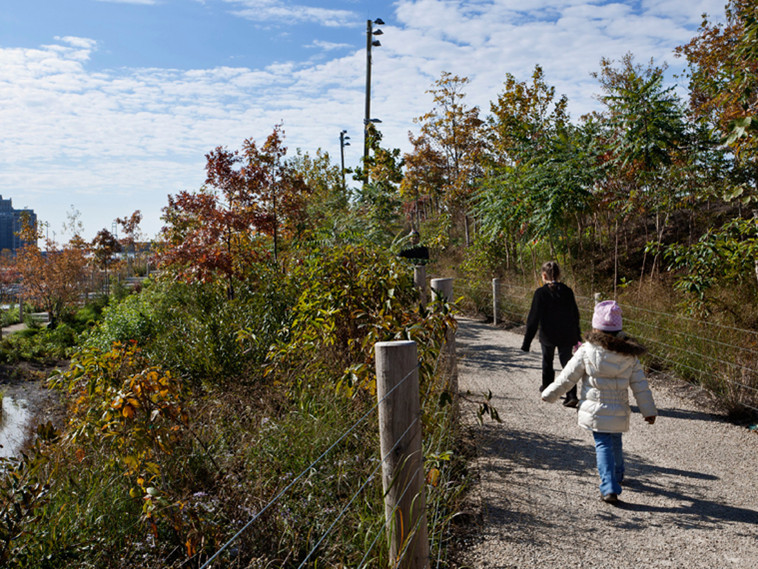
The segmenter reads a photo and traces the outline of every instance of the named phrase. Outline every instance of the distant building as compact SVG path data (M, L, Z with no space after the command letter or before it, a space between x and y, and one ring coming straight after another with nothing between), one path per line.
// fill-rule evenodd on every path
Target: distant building
M29 209L15 209L13 208L11 199L3 199L0 194L0 251L7 250L14 252L23 245L22 241L17 234L22 228L22 222L24 214L29 215L29 220L32 224L36 224L37 218L33 210Z

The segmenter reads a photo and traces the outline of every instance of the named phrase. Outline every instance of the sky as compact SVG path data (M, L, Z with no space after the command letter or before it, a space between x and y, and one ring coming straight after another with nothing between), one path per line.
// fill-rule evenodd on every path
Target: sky
M668 64L672 83L685 64L673 52L696 34L705 12L713 20L723 20L724 0L327 0L0 0L0 195L18 208L33 208L49 237L65 243L72 235L64 226L78 217L88 241L100 230L118 231L114 220L142 212L142 236L153 239L160 231L168 196L201 188L205 179L205 154L219 146L237 150L247 138L261 142L281 123L289 153L326 151L336 166L340 163L339 133L345 129L352 145L345 147L345 167L360 165L365 98L367 21L383 20L384 25L371 24L382 46L372 47L371 118L379 118L384 147L410 151L408 134L419 132L415 119L434 108L430 90L444 72L468 78L465 102L486 117L508 74L528 82L536 64L543 68L546 82L568 98L572 119L599 108L599 84L592 76L603 57L616 61L630 51L640 63Z

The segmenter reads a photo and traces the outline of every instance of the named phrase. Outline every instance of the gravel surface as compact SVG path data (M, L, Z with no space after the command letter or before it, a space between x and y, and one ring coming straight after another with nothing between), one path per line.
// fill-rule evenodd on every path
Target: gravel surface
M473 320L460 318L457 340L460 391L476 396L491 390L502 423L487 421L481 426L475 420L476 405L464 403L463 416L477 449L471 468L477 480L466 507L473 521L467 525L455 566L475 568L611 569L642 568L723 569L727 568L758 569L758 433L730 423L696 399L697 390L681 383L652 379L651 384L660 415L655 425L647 425L634 407L630 431L624 435L626 484L617 506L600 502L592 436L576 424L576 411L558 404L546 404L539 397L541 355L537 344L528 355L520 350L522 336Z

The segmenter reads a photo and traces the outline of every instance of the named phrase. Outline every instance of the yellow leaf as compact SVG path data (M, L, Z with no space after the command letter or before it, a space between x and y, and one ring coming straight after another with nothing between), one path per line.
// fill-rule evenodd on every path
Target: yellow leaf
M439 481L441 476L441 472L436 468L431 468L427 474L426 478L426 482L431 485L435 487L439 484Z

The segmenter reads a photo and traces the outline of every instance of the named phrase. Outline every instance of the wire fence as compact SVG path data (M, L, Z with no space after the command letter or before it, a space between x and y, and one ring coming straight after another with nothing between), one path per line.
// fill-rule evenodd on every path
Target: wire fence
M758 412L758 348L758 336L755 332L621 303L624 314L625 329L649 347L648 367L662 374L694 382L723 398L732 398L734 403ZM344 441L378 411L380 404L416 372L416 368L405 376L398 384L348 428L312 462L257 512L199 568L210 569L265 513L301 482ZM316 564L320 550L359 498L378 482L377 475L387 459L415 424L415 421L398 439L392 449L383 456L344 503L323 532L309 538L309 548L301 558L298 569ZM503 319L517 325L524 323L530 306L533 289L511 284L501 284L497 310ZM441 568L444 558L445 524L440 522L445 516L441 500L432 501L433 507L428 511L432 528L438 528L429 536L435 552L434 567ZM382 549L382 537L387 535L386 522L382 521L373 528L358 568L370 567L386 560L386 546ZM583 331L590 328L595 298L576 295ZM407 546L401 549L395 562L400 565L410 550ZM405 543L411 542L417 528L413 529ZM410 482L402 489L402 496L411 488ZM743 344L735 341L737 334L743 338Z
M413 369L405 376L374 405L347 429L325 450L262 508L252 516L248 522L213 554L210 558L201 565L199 569L205 569L213 567L213 563L226 551L271 507L275 504L322 461L342 442L362 424L378 411L380 404L399 388L417 371ZM336 524L343 516L347 508L345 506L323 535L319 539L303 560L299 567L304 567L308 561L314 554L327 536L332 531ZM386 454L369 476L348 501L349 507L374 479L376 473L387 458ZM383 527L378 530L372 543L376 544L384 531ZM402 435L395 443L393 450L402 440ZM409 427L404 434L408 434ZM370 549L366 554L370 553ZM359 567L363 567L362 563Z
M648 348L648 355L643 358L650 371L672 378L681 379L700 386L716 396L730 411L740 408L758 412L758 332L677 314L669 313L621 302L625 330ZM503 320L518 325L525 323L534 289L501 281L498 312ZM576 295L582 330L590 330L595 299L587 296Z
M302 484L309 474L321 463L328 459L337 448L363 425L376 416L382 403L405 384L422 367L418 364L410 371L391 389L363 414L317 457L261 508L230 538L222 545L201 565L199 569L211 569L215 567L227 567L235 555L234 546L261 518L263 514L285 498L298 484ZM373 468L350 496L345 499L342 506L323 532L317 536L308 535L309 548L300 560L299 565L291 564L299 569L311 566L317 566L319 552L356 502L374 486L381 483L377 475L392 454L415 426L418 430L419 417L416 417L394 443L391 449L382 456ZM376 523L362 559L355 567L359 569L388 563L387 545L383 545L382 536L388 536L388 523L383 519ZM441 550L442 535L446 530L440 522L440 501L437 500L432 526L437 530L431 534L436 540L438 547L436 567L440 567L444 557ZM406 555L411 552L408 544L413 541L420 521L426 517L420 519L405 540L405 545L399 552L395 560L395 566L401 565ZM400 493L402 499L412 486L412 480L425 468L422 460L416 472L407 478L408 482L402 489ZM185 562L185 566L196 566L199 553ZM398 505L386 517L392 520Z

